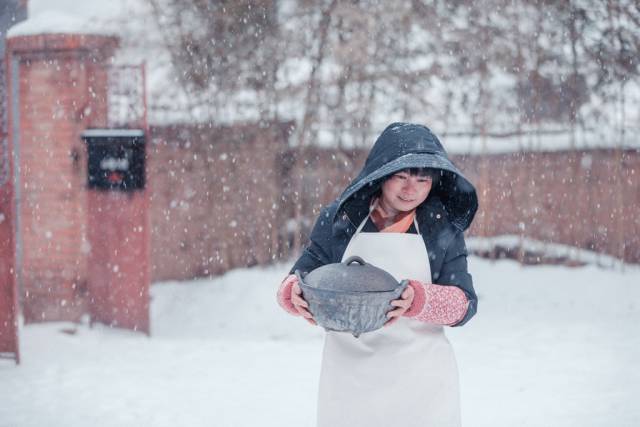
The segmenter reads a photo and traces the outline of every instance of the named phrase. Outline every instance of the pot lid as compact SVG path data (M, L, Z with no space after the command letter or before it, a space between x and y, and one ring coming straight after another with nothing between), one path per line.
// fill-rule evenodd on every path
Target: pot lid
M399 284L392 275L384 270L364 261L361 257L353 256L340 263L334 263L325 265L314 270L300 278L301 283L306 286L318 289L336 291L363 292L381 292L390 291L396 289Z

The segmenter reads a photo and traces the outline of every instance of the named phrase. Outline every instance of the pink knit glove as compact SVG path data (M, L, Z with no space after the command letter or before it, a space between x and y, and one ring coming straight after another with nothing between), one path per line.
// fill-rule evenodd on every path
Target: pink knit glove
M291 301L292 286L298 283L298 279L296 275L291 274L284 279L279 288L277 294L277 300L279 305L286 311L290 314L297 316L301 315L295 308Z
M410 280L409 284L414 290L414 298L411 306L404 316L425 322L443 325L454 325L463 319L467 311L468 305L468 301L464 292L456 286L449 286L433 284L427 284L414 280Z

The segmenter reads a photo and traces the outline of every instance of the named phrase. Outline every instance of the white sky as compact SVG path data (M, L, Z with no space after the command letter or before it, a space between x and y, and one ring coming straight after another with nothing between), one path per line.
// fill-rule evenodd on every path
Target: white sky
M122 12L125 4L131 3L131 0L87 0L83 1L71 0L29 0L28 7L28 11L29 17L36 17L37 15L46 11L53 11L85 17L89 18L98 16L101 17L114 17Z

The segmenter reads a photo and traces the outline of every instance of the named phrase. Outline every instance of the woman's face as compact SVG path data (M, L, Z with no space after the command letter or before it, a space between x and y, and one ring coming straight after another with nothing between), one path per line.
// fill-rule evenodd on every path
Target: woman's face
M386 213L392 215L402 212L411 211L425 201L432 187L432 178L428 176L424 176L410 175L408 172L400 171L389 177L382 185L382 206Z

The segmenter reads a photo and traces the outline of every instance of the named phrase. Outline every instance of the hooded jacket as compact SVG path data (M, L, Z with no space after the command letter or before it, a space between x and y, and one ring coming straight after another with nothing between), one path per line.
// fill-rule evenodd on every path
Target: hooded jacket
M348 244L358 226L368 215L371 198L379 193L381 185L388 176L408 168L432 168L440 171L440 177L427 198L416 210L416 219L429 255L432 283L447 286L455 286L463 290L469 302L466 314L455 326L462 326L477 312L477 297L473 287L472 277L467 270L467 253L463 233L470 225L478 207L477 195L474 187L451 162L438 138L425 126L406 123L393 123L386 128L376 141L367 158L363 169L337 200L322 209L310 235L310 242L290 271L309 272L325 264L340 262Z

